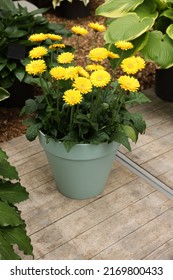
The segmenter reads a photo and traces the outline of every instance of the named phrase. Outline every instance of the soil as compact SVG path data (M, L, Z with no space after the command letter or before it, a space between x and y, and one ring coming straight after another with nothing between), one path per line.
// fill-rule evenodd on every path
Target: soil
M0 107L0 142L8 141L13 138L24 134L27 128L22 124L23 118L19 116L21 108L10 108ZM98 21L101 25L105 23L106 18L98 16L95 16L95 10L100 4L104 2L103 0L91 0L90 6L91 14L84 18L71 19L67 19L57 16L56 11L52 10L45 15L50 22L56 22L63 23L67 29L71 29L72 26L76 25L80 25L86 27L89 22L93 22ZM144 90L153 86L155 78L155 65L151 63L147 63L147 65L143 71L139 73L137 78L139 79L141 86L141 90ZM78 54L78 61L82 66L83 62L83 58L90 48L90 43L92 38L88 37L81 39L83 40L79 40L79 48L80 50ZM97 44L100 46L104 44L104 40L101 32L98 37ZM66 43L73 45L73 38L68 38Z

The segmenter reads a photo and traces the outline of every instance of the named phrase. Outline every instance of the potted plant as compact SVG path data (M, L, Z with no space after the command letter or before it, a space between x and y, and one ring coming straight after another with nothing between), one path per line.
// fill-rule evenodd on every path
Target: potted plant
M70 52L61 53L57 55L54 51L61 46L50 42L47 46L46 35L41 37L39 34L35 34L28 39L31 40L37 40L39 35L41 46L36 47L29 52L30 61L26 66L26 72L34 77L41 86L43 94L27 101L21 112L28 117L27 121L28 127L26 134L27 139L33 141L38 135L41 144L44 148L59 190L63 194L72 198L80 199L84 199L98 195L102 192L109 174L116 151L121 143L130 151L130 140L136 142L140 133L144 133L146 126L145 122L139 113L131 113L127 107L133 104L148 102L148 98L142 93L138 92L140 85L138 81L133 75L145 67L145 63L142 58L133 56L123 61L121 66L126 74L122 75L117 79L114 78L116 73L112 75L106 70L102 64L107 58L119 62L119 55L109 51L103 47L92 48L86 58L86 65L76 65L75 60L76 55ZM72 29L77 43L83 36L87 36L89 31L85 28L75 25ZM97 23L89 23L90 32L93 32L93 43L96 42L97 34L105 30L104 26ZM124 42L124 41L117 45L121 50L122 53L134 46L130 42Z
M173 61L172 51L173 45L173 2L169 0L130 0L132 1L126 0L119 1L109 0L99 6L96 10L96 15L100 15L111 18L110 23L105 35L105 39L107 43L112 44L118 40L126 40L130 41L135 45L134 52L140 51L145 60L155 63L160 69L156 70L156 93L162 98L173 102L172 90L173 91L172 79L173 69L172 71ZM164 83L162 79L162 73L166 79ZM169 86L169 78L168 80L169 72L171 77Z
M41 32L50 33L55 32L56 34L60 34L64 36L70 35L70 32L64 29L64 25L61 24L49 23L47 19L42 16L38 16L39 14L47 11L47 9L37 9L31 12L28 11L26 7L19 6L16 8L12 0L2 0L0 10L0 85L4 88L8 89L11 94L10 98L6 101L2 102L1 106L5 106L22 107L25 101L29 96L34 95L34 88L30 85L32 81L25 71L24 59L28 54L28 52L33 43L27 40L28 36L34 32L43 33ZM27 86L29 83L29 87Z
M19 251L23 251L27 255L32 255L33 247L32 249L31 241L26 232L26 225L24 220L22 219L21 214L16 204L27 199L28 197L28 193L25 188L21 185L20 181L19 176L14 166L9 163L8 158L5 152L0 148L0 214L1 212L0 219L0 260L17 260L21 258L14 248L14 245L18 245ZM4 89L0 87L0 101L9 98L9 93Z
M80 18L88 16L90 14L89 1L90 0L52 0L52 4L54 9L59 13L57 14L68 19Z

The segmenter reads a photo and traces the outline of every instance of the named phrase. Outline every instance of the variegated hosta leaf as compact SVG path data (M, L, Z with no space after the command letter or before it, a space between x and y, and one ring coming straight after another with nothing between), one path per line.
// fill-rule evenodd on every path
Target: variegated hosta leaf
M151 15L142 19L141 19L134 13L129 13L129 14L123 17L114 20L109 26L105 34L105 38L106 42L111 43L113 43L119 40L125 40L130 41L135 39L143 34L147 31L153 26L155 19Z
M173 24L169 25L169 26L166 31L167 35L173 40Z
M144 2L144 0L123 0L119 1L113 0L109 0L107 1L101 5L96 9L96 15L100 15L111 18L115 18L120 17L125 15L130 11L134 11L137 6Z
M1 101L9 97L10 95L8 91L1 87L0 88L0 101Z
M173 47L173 40L171 40L167 34L163 34L162 32L158 31L154 31L149 33L149 38L146 46L141 50L141 54L143 55L144 59L149 61L153 61L159 66L162 68L168 68L172 66L173 66L173 57L172 53Z
M54 9L58 6L60 6L60 3L65 0L52 0L52 4ZM89 0L79 0L84 3L84 4L86 7L89 2ZM72 3L74 1L72 0L68 0L68 2Z

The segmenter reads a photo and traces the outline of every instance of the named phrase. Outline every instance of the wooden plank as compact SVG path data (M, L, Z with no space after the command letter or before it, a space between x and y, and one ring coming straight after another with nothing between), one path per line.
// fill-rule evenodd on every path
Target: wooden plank
M35 257L39 258L51 251L47 258L56 255L52 251L56 248L67 242L71 242L75 238L83 238L84 246L92 248L91 242L96 242L99 251L100 244L97 244L96 232L89 237L86 242L84 235L98 227L98 229L103 239L105 235L99 225L106 223L105 226L113 227L112 218L117 215L122 217L120 213L127 211L124 217L126 225L127 219L131 220L131 216L129 216L127 209L133 208L133 205L139 202L144 198L151 202L148 197L154 190L139 178L133 181L115 190L115 191L103 196L98 199L91 201L85 205L86 201L83 201L83 207L68 211L69 204L68 206L69 199L64 199L63 207L58 208L53 211L49 208L48 214L51 220L53 219L52 224L31 235L34 246ZM23 215L28 225L28 219L29 215ZM47 236L46 243L42 242L42 237ZM59 239L55 242L56 236L63 236ZM42 205L41 210L45 209L46 205ZM117 227L122 227L117 220ZM52 232L54 232L55 238L52 238ZM80 245L75 245L79 250ZM49 232L51 232L51 236L49 238ZM116 231L116 226L113 230ZM88 258L88 255L83 257Z
M173 222L172 224L173 216L173 212L172 207L164 212L160 215L148 222L133 232L119 240L92 258L97 259L126 259L124 260L133 259L140 259L138 260L145 259L172 259L173 255ZM171 242L168 241L171 239Z

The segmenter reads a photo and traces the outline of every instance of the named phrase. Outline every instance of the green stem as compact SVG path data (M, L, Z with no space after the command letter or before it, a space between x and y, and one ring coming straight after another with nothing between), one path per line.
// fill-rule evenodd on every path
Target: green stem
M49 105L49 100L48 100L44 86L41 76L38 78L40 78L40 82L42 90L46 100L47 105L49 106L50 104Z
M70 131L71 133L73 122L74 108L74 106L71 107L70 116Z

